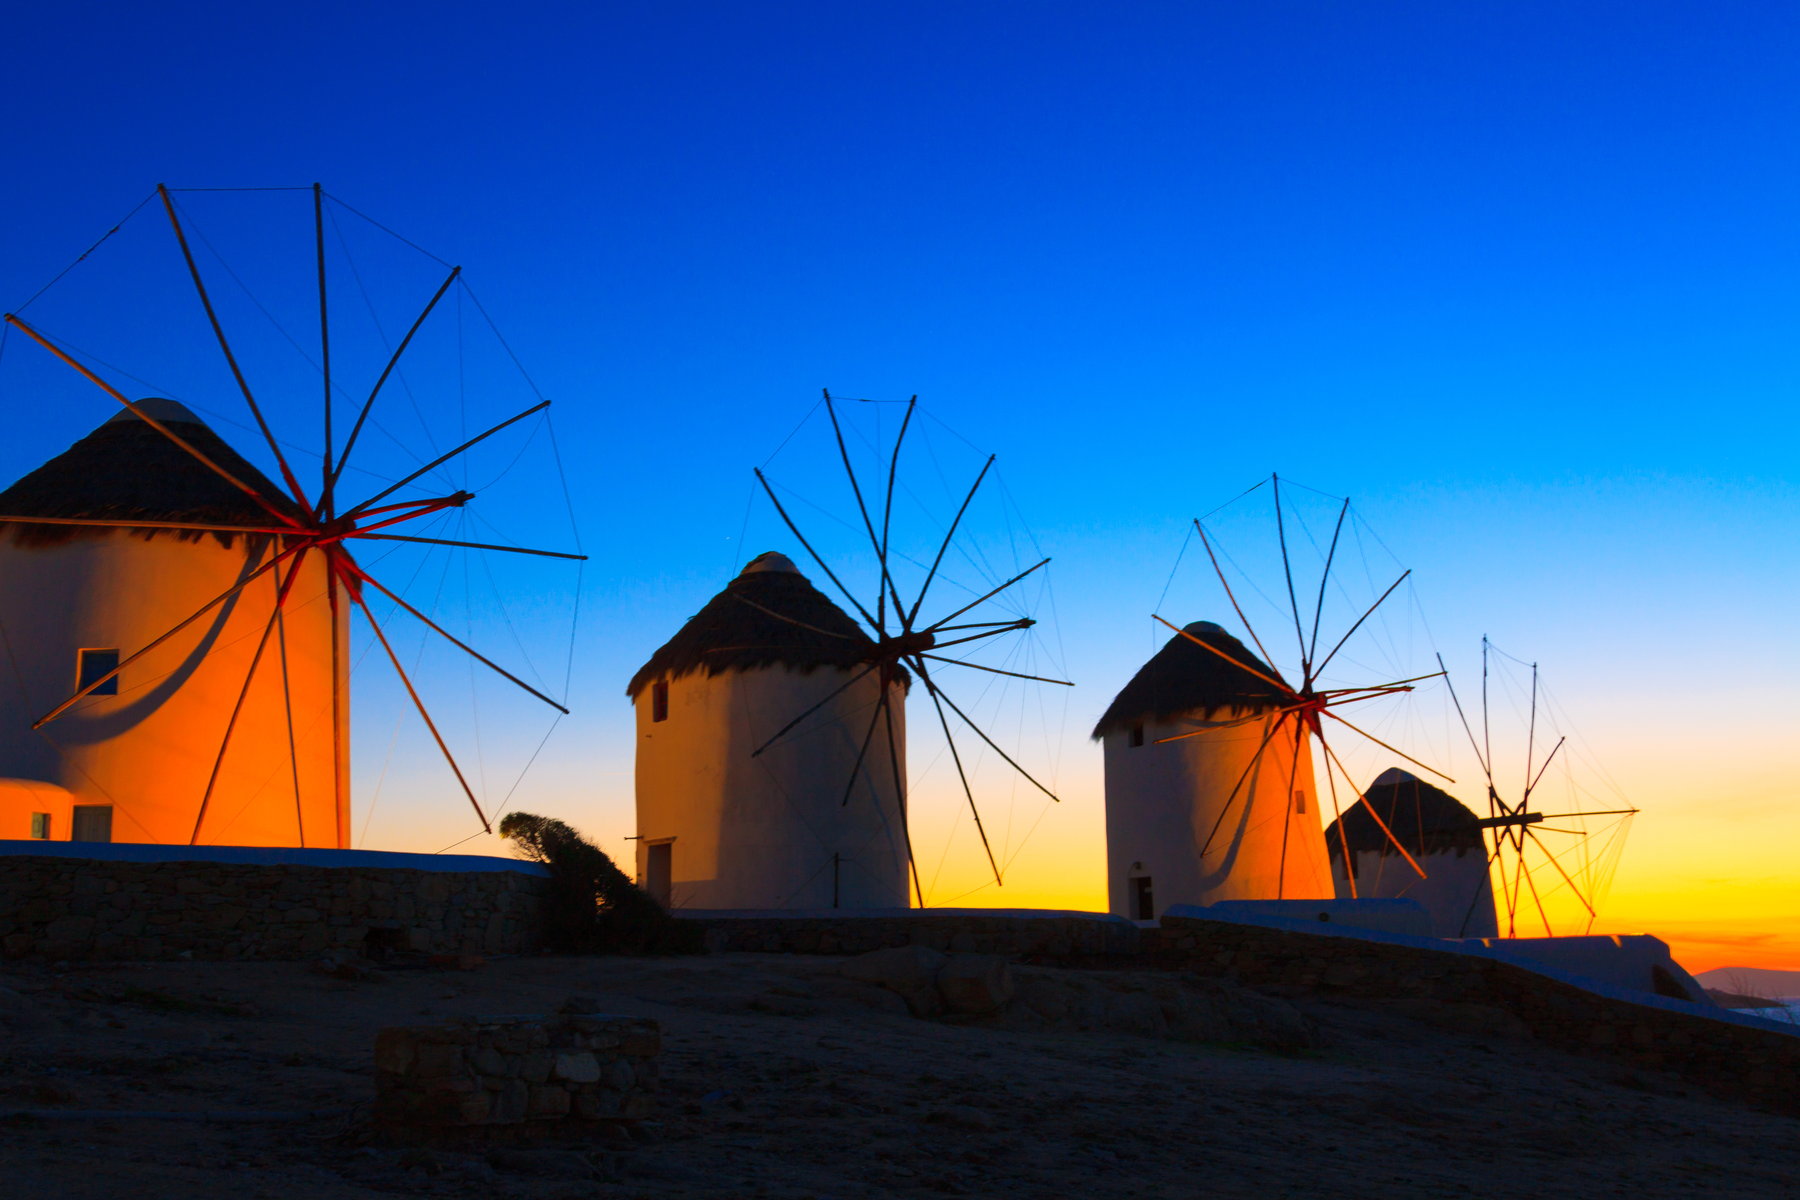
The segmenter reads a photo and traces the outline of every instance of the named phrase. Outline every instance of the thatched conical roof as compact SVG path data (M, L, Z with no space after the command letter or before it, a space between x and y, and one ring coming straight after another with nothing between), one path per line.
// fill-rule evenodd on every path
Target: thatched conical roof
M1277 680L1283 678L1223 628L1213 622L1201 621L1188 624L1183 631L1222 651L1232 662L1178 634L1172 637L1120 691L1095 728L1092 736L1097 739L1142 722L1162 722L1181 715L1198 713L1207 718L1220 710L1253 712L1278 707L1290 700L1289 695L1233 663L1239 663Z
M252 499L132 412L123 410L63 452L0 492L0 515L187 522L268 526L273 518ZM296 513L295 505L286 495L183 405L164 399L139 400L138 405L224 469L266 496L281 512ZM111 532L101 527L7 523L0 525L0 536L22 546L44 546ZM235 535L182 530L139 529L132 532L147 539L162 534L189 541L211 536L229 546Z
M814 586L782 554L767 552L756 557L643 665L628 684L627 695L634 698L657 677L675 678L703 670L710 675L779 666L805 673L819 668L854 669L867 662L875 643L859 624ZM898 673L904 685L908 676Z
M1486 849L1476 814L1444 791L1401 768L1390 768L1379 776L1360 799L1326 830L1327 849L1334 860L1341 860L1346 839L1352 852L1395 853L1394 846L1368 811L1372 806L1411 855L1420 856L1452 850L1459 854L1472 850L1485 855Z

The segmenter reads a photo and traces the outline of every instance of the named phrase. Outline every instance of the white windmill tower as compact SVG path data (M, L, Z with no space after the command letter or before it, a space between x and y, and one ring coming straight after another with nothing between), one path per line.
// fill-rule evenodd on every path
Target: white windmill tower
M1176 633L1120 692L1093 731L1104 747L1110 911L1137 920L1150 920L1171 904L1205 904L1220 900L1328 897L1332 892L1319 825L1310 750L1300 723L1286 720L1291 694L1270 667L1217 624L1201 620Z
M485 830L489 818L373 606L380 600L421 623L423 631L563 713L565 706L481 654L377 578L374 552L404 544L573 560L582 555L441 537L411 521L465 509L476 496L462 487L443 493L420 481L498 433L549 407L546 399L426 460L402 445L415 469L395 477L363 469L371 430L396 440L375 415L382 393L435 308L461 277L453 267L396 346L383 343L366 397L356 392L353 422L333 422L348 388L333 372L325 228L335 202L317 185L302 189L250 189L310 193L314 250L307 263L308 313L317 312L317 374L303 403L308 420L323 417L316 484L303 484L289 460L300 447L278 436L204 278L175 192L161 186L135 210L160 200L208 328L249 417L268 475L234 450L182 403L130 399L103 375L125 375L12 312L4 320L124 408L72 448L0 493L0 625L8 679L0 696L0 837L344 848L351 843L348 744L352 609L363 613L368 652L381 651ZM352 504L347 494L373 476L384 486ZM78 266L131 221L130 214L80 258ZM68 804L70 819L57 823L45 802ZM182 315L169 338L188 332Z
M17 686L0 689L0 761L7 776L53 784L68 801L46 811L42 796L18 795L5 815L5 837L339 847L345 844L349 796L332 748L348 734L341 652L347 606L327 594L334 586L323 558L294 559L250 587L237 586L281 551L269 511L299 517L288 498L186 408L168 400L147 400L113 417L66 451L0 493L0 625ZM33 723L83 688L88 692L46 731ZM234 755L219 754L220 713L232 713ZM172 436L254 491L254 499L206 467ZM184 626L185 619L225 593L237 593ZM255 671L252 663L267 653L273 670ZM118 671L121 655L139 651L128 670ZM276 647L258 636L272 623ZM261 526L262 533L206 528Z
M1047 557L1001 581L993 572L978 586L955 582L970 598L939 602L950 610L934 620L924 617L926 603L950 590L946 555L970 552L957 533L994 461L990 455L952 515L934 523L928 556L916 559L900 550L895 495L916 499L897 472L917 401L908 401L892 444L878 447L886 478L878 509L856 470L830 393L821 400L856 508L836 571L793 519L764 470L755 474L782 525L855 616L813 586L786 556L769 552L754 560L635 675L629 689L638 710L638 878L677 908L800 908L901 907L926 901L914 854L904 704L915 686L927 698L996 886L1004 871L975 803L980 757L990 752L1020 784L1057 799L947 693L943 677L968 669L1004 680L1063 683L1034 673L973 661L967 655L1036 624L1011 610L1001 620L983 606L1016 599L1011 589L1047 565ZM871 594L860 595L844 582L850 557L862 560ZM955 730L975 734L979 747L959 746Z
M638 671L627 688L636 708L637 872L652 895L675 909L750 909L901 908L909 902L904 796L904 696L910 681L906 673L863 671L875 644L846 613L810 584L787 557L770 551L755 558ZM782 725L798 712L811 714L804 727L777 741ZM859 744L872 713L892 716L874 723L872 745Z
M1257 653L1217 624L1199 621L1182 628L1153 617L1176 634L1122 690L1093 733L1105 746L1110 907L1113 912L1138 920L1151 919L1173 905L1222 901L1332 898L1334 891L1321 828L1322 805L1314 783L1313 746L1320 750L1332 814L1338 813L1337 783L1358 791L1326 732L1338 726L1417 765L1431 770L1335 711L1343 706L1407 692L1426 675L1370 686L1324 687L1326 670L1370 617L1411 573L1404 572L1321 653L1320 635L1326 596L1349 508L1347 499L1338 509L1308 627L1294 583L1279 477L1272 476L1239 495L1238 501L1270 484L1286 604L1277 606L1292 623L1299 653L1291 684L1243 613L1203 521L1193 522L1219 583ZM1425 871L1384 826L1383 834L1417 876Z

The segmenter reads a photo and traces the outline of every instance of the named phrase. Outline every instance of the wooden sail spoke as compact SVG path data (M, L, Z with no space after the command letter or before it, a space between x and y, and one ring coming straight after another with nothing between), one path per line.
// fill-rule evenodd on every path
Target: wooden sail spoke
M1480 903L1483 890L1479 885L1473 889L1468 908L1459 927L1459 936L1467 936L1468 927ZM1492 892L1491 879L1492 868L1504 845L1500 838L1496 837L1494 848L1488 855L1481 879L1488 884L1487 891L1491 901Z
M1062 680L1005 670L985 665L927 653L921 653L917 657L926 658L948 664L1026 680L1069 686L1074 686L1071 682Z
M898 747L891 704L885 703L887 693L884 687L884 703L881 711L885 720L887 746L893 784L899 810L899 821L903 836L908 868L913 880L915 896L919 908L925 908L922 892L922 884L912 846L905 782L899 763Z
M225 481L246 495L288 529L298 529L301 523L273 504L268 497L220 465L164 423L149 415L145 410L45 336L14 314L6 314L5 321L16 327L116 400L140 419Z
M226 724L215 760L203 793L190 837L189 845L197 845L208 808L216 787L240 717L271 635L275 631L293 584L306 555L303 549L296 557L279 583L273 607L252 655L245 678Z
M1298 766L1304 746L1304 724L1296 719L1295 724L1295 747L1290 763L1290 773L1284 793L1284 812L1281 856L1278 868L1277 900L1285 897L1285 870L1288 845L1293 823L1293 813L1287 808L1285 800L1295 794L1294 785L1297 779Z
M140 649L125 657L111 670L89 682L60 704L33 722L32 728L36 730L53 721L82 699L107 682L117 677L121 671L168 640L220 604L239 594L255 580L288 558L302 551L305 547L303 543L289 547L252 571L245 577Z
M1428 877L1426 872L1408 851L1381 816L1374 805L1365 803L1364 807L1396 850L1421 879ZM1319 738L1321 747L1325 754L1329 770L1334 762L1353 791L1356 786L1349 772L1321 732Z
M934 684L928 685L959 717L978 736L1018 773L1035 787L1053 800L1060 803L1060 797L1039 782L996 743L955 703L953 699ZM916 662L912 665L919 670L922 679L926 673Z
M410 516L426 515L450 507L460 507L475 498L474 493L460 490L445 496L404 501L361 510L358 516L364 518L391 513L404 513ZM359 526L363 529L375 528L379 526Z
M545 400L497 424L438 457L345 513L342 519L353 519L383 499L500 431L548 407L551 401Z
M323 194L321 185L316 182L312 186L315 223L315 248L323 385L323 445L321 490L318 514L328 521L333 513L333 459L335 445L333 427L332 386L324 225Z
M1356 875L1356 865L1353 854L1348 844L1341 808L1330 763L1327 761L1326 772L1328 787L1331 798L1334 819L1332 828L1337 829L1351 900L1358 899L1358 887Z
M307 848L302 787L300 776L300 759L294 721L292 683L288 667L289 651L286 637L285 618L282 609L284 597L277 582L275 600L277 662L280 669L284 716L296 819L296 840L301 848Z
M452 508L464 506L473 495L465 492L407 507L406 511L366 526L359 526L352 530L346 530L342 537L354 534L369 535L379 530Z
M1205 858L1246 782L1251 778L1260 764L1264 753L1276 734L1292 715L1290 711L1284 710L1273 715L1274 719L1269 722L1262 739L1228 794L1211 829L1199 850L1200 859Z
M1521 804L1528 803L1531 793L1540 781L1558 752L1566 741L1566 737L1560 739L1545 760L1535 777L1533 777L1525 789Z
M987 459L952 521L916 598L905 620L905 627L910 630L915 622L931 585L961 521L981 484L998 456L991 455ZM1009 586L1019 578L1023 578L1023 574L982 598L984 600ZM944 620L949 620L976 605L970 604Z
M1153 619L1161 623L1174 632L1254 677L1273 686L1289 696L1298 698L1299 693L1281 681L1241 661L1215 646L1162 618L1156 614L1152 614Z
M1546 937L1554 937L1554 932L1552 926L1538 890L1535 883L1535 879L1525 862L1522 852L1519 861L1519 869L1530 891L1534 904L1538 911L1543 925Z
M1248 620L1227 580L1209 539L1200 520L1196 518L1194 524L1219 580L1235 612L1261 654L1264 662L1273 664L1273 659Z
M1317 666L1315 672L1322 672L1329 663L1361 626L1411 573L1409 567L1358 619L1343 636L1328 655Z
M774 489L759 467L753 472L784 523L814 561L876 633L881 633L880 623L855 597L826 563L800 531L775 494Z
M1330 698L1344 696L1352 697L1351 702L1358 698L1353 694L1364 692L1382 694L1397 692L1409 692L1413 690L1412 685L1425 680L1442 676L1446 673L1441 671L1384 684L1364 687L1352 687L1319 690L1313 693L1317 696Z
M1493 775L1487 760L1467 718L1445 666L1441 652L1436 657L1460 721L1487 780L1490 802L1490 815L1499 815L1495 810L1495 800L1496 794Z
M370 392L361 409L335 465L330 467L327 485L327 498L334 496L339 481L358 438L380 392L415 335L446 292L459 276L461 269L459 265L453 269L416 319L391 356ZM439 463L434 463L423 470L433 469ZM328 498L322 505L327 507L330 502ZM327 457L329 462L329 441Z
M851 460L832 398L827 389L824 393L824 403L844 468L872 549L877 557L881 571L881 582L877 589L876 630L881 636L886 637L885 623L887 595L891 586L884 542L877 534ZM901 615L897 607L896 617Z
M783 727L752 751L751 757L758 757L804 721L824 707L837 697L878 668L879 664L870 663L837 688L788 722ZM737 650L741 647L730 647L725 649Z
M884 506L884 512L879 554L883 577L893 598L896 618L901 618L903 631L910 631L911 616L902 616L904 611L898 592L888 568L893 498L899 455L917 403L917 395L910 398L891 454Z
M1003 879L986 832L942 703L939 699L932 682L921 664L915 664L933 702L975 825L997 886L1003 886Z
M1319 710L1326 716L1339 722L1368 740L1405 759L1409 762L1451 783L1456 782L1453 778L1394 747L1339 716L1328 708Z
M589 557L583 554L553 551L506 545L416 536L365 532L360 530L355 530L343 535L347 538L404 542L505 552L586 562Z
M1036 624L1035 620L1028 618L1017 618L1003 621L959 623L954 625L939 624L932 627L933 633L985 628L1027 628Z
M1271 475L1279 544L1292 616L1301 658L1303 688L1310 687L1314 674L1308 651L1306 639L1301 626L1301 619L1293 579L1290 558L1285 536L1285 524L1281 505L1278 475Z
M158 189L200 301L227 363L256 423L277 463L283 479L293 497L311 519L313 510L297 477L292 470L259 405L230 345L209 295L167 186L158 184Z
M877 726L888 703L887 691L884 687L872 710L868 724L840 802L840 807L846 807L851 800Z
M1351 502L1346 497L1339 512L1324 567L1321 576L1312 629L1306 652L1309 662L1315 653L1322 616L1322 607L1342 528Z
M940 650L952 646L983 640L1028 627L1027 623L1015 623L1011 625L1002 625L958 638L941 641L932 640L932 648Z
M451 634L367 572L344 563L339 569L353 572L358 579L376 589L429 628L469 655L526 692L566 715L571 711L565 706L517 677Z
M1528 828L1525 832L1527 837L1539 848L1570 888L1572 892L1592 917L1597 917L1597 912L1575 881L1563 867L1557 857L1536 835L1535 831Z
M482 824L484 831L490 834L494 831L480 804L408 675L376 619L372 608L355 587L346 587L350 597L362 610L394 669L400 678L414 706L424 722Z
M925 632L936 632L950 622L1011 587L1049 563L1051 559L1047 557L962 607L927 628ZM915 604L914 613L918 609ZM908 625L910 629L911 616Z

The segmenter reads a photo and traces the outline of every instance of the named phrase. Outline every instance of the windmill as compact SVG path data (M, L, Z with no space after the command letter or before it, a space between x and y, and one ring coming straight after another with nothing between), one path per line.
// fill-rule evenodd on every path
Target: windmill
M1497 868L1507 938L1518 936L1519 915L1527 893L1548 937L1556 934L1545 901L1566 887L1584 915L1583 933L1589 930L1598 915L1597 896L1615 867L1636 808L1600 809L1547 813L1534 808L1534 799L1554 763L1568 764L1568 734L1561 734L1541 760L1537 756L1541 688L1538 664L1532 661L1524 755L1524 768L1513 800L1506 799L1496 779L1489 695L1491 657L1496 655L1520 668L1528 665L1498 649L1482 637L1481 736L1478 740L1452 686L1449 694L1486 781L1489 816L1476 823L1494 839L1486 862L1490 870ZM1581 825L1590 818L1615 818L1600 831L1564 827L1568 823ZM1540 835L1546 833L1577 839L1554 849ZM1550 877L1541 889L1537 878L1548 867ZM1595 853L1591 843L1599 836L1602 846ZM1572 778L1566 779L1572 792L1578 789Z
M1175 635L1120 694L1094 731L1106 743L1109 862L1113 911L1146 920L1171 903L1203 903L1223 899L1319 898L1333 895L1313 786L1313 742L1319 746L1334 815L1340 816L1337 783L1341 778L1354 798L1360 791L1332 740L1331 730L1352 734L1434 775L1440 773L1343 715L1349 706L1408 693L1440 671L1368 684L1324 686L1329 668L1411 572L1403 571L1333 642L1322 642L1326 600L1350 508L1348 499L1339 503L1315 593L1303 603L1289 549L1289 523L1278 475L1250 487L1208 518L1268 486L1286 604L1271 600L1292 623L1296 649L1293 670L1285 673L1249 620L1221 562L1222 548L1203 517L1192 524L1219 584L1255 651L1211 621L1177 626L1157 614L1152 617ZM1382 834L1420 877L1426 872L1375 813Z
M707 864L685 892L695 905L755 906L748 896L765 896L768 907L893 907L926 900L913 840L904 702L908 690L924 691L994 884L1003 884L1005 861L977 803L976 754L992 755L1027 786L1054 802L1055 793L951 694L948 678L964 671L994 679L1065 684L1035 671L970 660L970 652L1033 629L1035 618L986 611L1042 572L1049 558L973 587L963 579L982 557L963 545L965 521L995 463L988 455L921 556L903 535L900 509L919 501L900 467L918 411L916 397L906 402L892 443L866 447L879 456L875 478L859 470L836 399L826 392L820 402L829 423L832 474L840 465L851 508L839 522L846 544L832 548L802 528L793 507L809 499L780 485L763 466L754 471L757 487L799 549L795 555L761 554L638 673L630 689L639 702L638 796L641 874L655 891L671 854ZM728 875L746 880L729 888L713 882ZM816 573L817 589L792 561Z
M210 841L233 782L272 754L286 755L294 801L293 832L269 832L273 818L254 824L261 844L350 845L348 724L351 612L358 612L485 832L490 818L372 603L372 593L415 620L426 634L561 714L566 705L469 644L380 578L358 554L407 545L579 561L580 553L433 535L419 521L468 508L476 495L465 487L428 491L422 482L500 433L549 409L544 399L427 459L407 451L419 467L371 488L354 456L374 430L394 439L375 414L390 381L404 378L403 358L454 286L479 306L453 266L372 378L355 391L334 372L326 228L334 207L362 216L315 185L306 189L252 189L310 192L321 422L318 476L306 484L270 420L269 393L299 403L288 378L256 381L235 347L196 254L196 235L173 189L161 185L131 215L155 200L167 217L188 281L276 482L241 457L185 406L165 400L134 400L113 382L127 374L13 312L5 326L24 335L122 406L108 444L126 436L133 465L155 462L131 488L65 514L49 499L24 512L0 512L8 553L27 554L51 532L85 541L55 563L40 557L6 598L9 614L32 607L65 637L74 627L45 614L46 582L81 554L80 570L109 590L140 589L141 612L166 612L164 628L81 657L74 687L30 714L29 729L58 754L58 768L78 791L89 786L96 737L109 749L117 801L137 826L128 841ZM185 741L152 778L124 771L119 762L147 754L172 729ZM311 742L296 709L297 682L311 679L325 733ZM18 670L20 648L8 641L25 704L46 686L47 671ZM179 520L155 512L172 486L193 494ZM99 730L74 747L55 740L65 723L86 720ZM343 396L360 397L347 428L335 420ZM81 257L85 260L132 219L129 215ZM331 819L308 823L306 812L317 801ZM223 569L226 587L195 590ZM32 495L29 476L6 495ZM241 680L226 688L221 674L241 670ZM193 602L178 618L172 605Z

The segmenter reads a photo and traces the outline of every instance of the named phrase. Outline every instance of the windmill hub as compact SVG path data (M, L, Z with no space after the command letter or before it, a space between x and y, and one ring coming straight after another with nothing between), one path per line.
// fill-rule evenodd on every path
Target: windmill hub
M933 649L937 643L933 633L922 630L885 638L878 642L869 656L870 661L894 661L907 656L922 653Z

